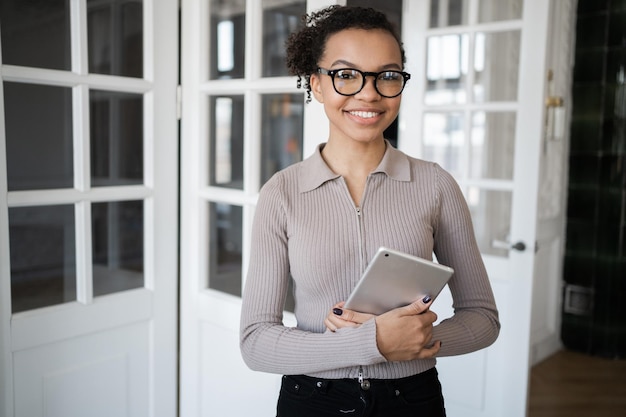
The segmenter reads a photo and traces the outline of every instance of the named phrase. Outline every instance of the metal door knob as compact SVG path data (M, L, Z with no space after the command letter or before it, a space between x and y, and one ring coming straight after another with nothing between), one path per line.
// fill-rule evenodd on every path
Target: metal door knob
M525 243L521 241L519 241L514 244L510 246L511 249L519 251L525 251L526 247Z
M513 250L519 251L521 252L526 250L526 245L523 241L519 241L513 244L510 243L510 242L498 240L492 240L492 247L500 249Z

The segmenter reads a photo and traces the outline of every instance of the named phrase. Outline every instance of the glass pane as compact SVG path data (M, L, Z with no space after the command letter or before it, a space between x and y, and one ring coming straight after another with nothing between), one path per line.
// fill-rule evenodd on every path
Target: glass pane
M93 186L105 186L139 184L143 183L143 95L91 90L90 99L91 179Z
M144 287L144 221L143 200L135 201L92 203L92 236L93 290L94 296L102 295L137 288Z
M522 18L523 4L523 0L481 0L479 3L479 22L484 23L497 21L521 19Z
M13 313L72 301L76 299L76 262L74 205L59 205L57 206L20 207L9 208L9 227L12 309Z
M464 25L468 24L469 0L431 0L430 5L430 28Z
M243 211L242 207L228 204L216 203L209 203L209 266L208 271L209 275L208 284L209 288L241 297L242 277L242 221Z
M245 61L245 1L238 0L234 1L210 0L210 44L209 49L210 59L210 79L228 79L244 77Z
M262 183L266 182L274 173L294 163L302 160L303 136L303 119L304 103L302 94L274 94L262 96L262 112L261 175Z
M87 0L88 32L88 50L89 72L103 74L141 78L143 77L143 13L142 0Z
M518 77L520 50L520 31L510 31L509 32L487 33L476 33L476 39L474 68L475 72L474 101L478 102L495 101L515 101L517 97Z
M263 34L262 77L281 76L287 76L288 72L285 63L285 43L289 34L299 29L302 25L301 18L306 12L306 0L300 0L284 1L277 4L274 0L262 0L263 14Z
M236 189L243 189L243 130L244 96L233 96L211 97L210 103L211 115L210 113L211 126L209 142L210 146L210 158L211 164L209 172L209 184Z
M431 105L461 103L466 103L466 81L468 69L468 51L469 39L467 34L453 34L429 37L427 47L427 86L425 96L425 103Z
M384 13L390 22L396 26L398 33L402 33L402 1L376 0L346 0L346 6L371 7Z
M470 187L466 196L472 217L477 240L481 253L496 256L507 257L509 250L497 247L497 242L509 242L511 212L512 204L512 193L508 191L502 191L486 190L475 187Z
M0 3L2 63L6 65L14 65L61 70L71 70L70 19L70 0L2 0Z
M68 188L73 187L73 160L72 95L70 88L18 83L4 82L4 100L6 140L8 187L10 191L39 189Z
M470 167L470 178L486 178L508 180L513 180L514 153L516 120L515 112L475 112L472 116L471 145L470 151L472 155L469 159Z
M463 113L457 112L452 112L446 113L443 112L439 113L424 113L423 152L423 159L436 162L449 172L456 178L463 178L463 149L465 141L464 130L464 118Z

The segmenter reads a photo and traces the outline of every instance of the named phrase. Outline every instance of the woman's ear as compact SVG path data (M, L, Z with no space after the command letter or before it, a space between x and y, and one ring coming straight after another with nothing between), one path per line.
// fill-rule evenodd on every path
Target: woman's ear
M318 73L315 74L311 74L309 83L310 81L311 90L315 98L318 102L323 103L323 96L321 86L321 81Z

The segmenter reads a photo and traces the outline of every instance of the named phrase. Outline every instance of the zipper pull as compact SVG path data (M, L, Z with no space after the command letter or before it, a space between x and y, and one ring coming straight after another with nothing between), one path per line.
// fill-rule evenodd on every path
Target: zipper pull
M363 374L363 370L362 366L359 366L358 379L358 381L361 387L361 389L365 390L369 390L370 388L370 381L366 379L364 379Z

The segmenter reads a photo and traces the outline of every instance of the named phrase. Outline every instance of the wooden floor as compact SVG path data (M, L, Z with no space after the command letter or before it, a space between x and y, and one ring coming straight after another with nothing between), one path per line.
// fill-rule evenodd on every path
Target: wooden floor
M563 350L559 352L533 367L531 373L528 417L626 417L626 360L613 360L594 357Z

